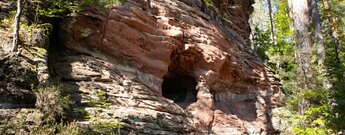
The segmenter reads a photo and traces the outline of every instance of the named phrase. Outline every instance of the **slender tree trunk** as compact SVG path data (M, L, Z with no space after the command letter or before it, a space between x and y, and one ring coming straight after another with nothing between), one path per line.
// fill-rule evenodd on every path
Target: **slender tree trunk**
M326 76L325 75L327 72L327 68L325 65L326 53L325 49L326 47L324 41L324 35L322 31L321 21L320 16L318 4L318 0L310 0L310 13L312 20L313 25L314 23L314 43L316 44L317 48L318 62L319 68L318 70L320 75L324 76L326 78L323 82L323 87L328 90L329 90L332 85L330 79Z
M300 61L299 66L301 72L304 77L305 86L308 88L312 87L311 86L311 82L312 78L310 67L310 60L312 48L312 44L311 39L309 35L309 30L310 26L309 21L308 7L308 3L307 0L289 0L290 3L292 7L291 12L292 12L293 22L295 30L295 42L298 49L297 55L298 53Z
M326 55L325 51L324 38L322 31L320 15L319 14L318 4L318 0L311 0L310 4L310 8L311 14L312 22L314 25L314 39L317 46L317 53L319 57L319 59L318 64L321 65L324 63Z
M326 15L327 15L329 30L330 28L332 38L335 45L335 50L336 58L339 65L340 63L341 65L342 61L339 56L340 52L341 52L340 43L338 35L338 31L335 25L335 23L333 19L332 12L331 14L330 8L331 8L328 0L323 0L323 5L326 11Z
M298 81L301 81L299 88L303 91L307 89L312 88L313 76L311 70L310 62L311 58L312 44L311 39L309 35L309 30L310 26L309 22L308 5L308 1L306 0L288 0L291 13L295 31L295 43L297 47L296 52L296 58L298 65ZM308 102L307 101L303 99L300 103L300 113L304 113L308 106Z
M20 18L22 13L22 6L23 2L22 1L24 0L17 0L17 10L15 18L14 27L13 38L13 42L11 50L12 52L16 52L18 47L19 37L20 22Z
M268 4L269 14L270 19L271 31L272 40L274 45L276 44L275 39L274 23L272 12L272 7L271 0L268 0Z
M275 30L273 29L275 29L272 10L272 5L271 0L268 0L268 4L269 14L270 20L271 32L271 36L273 44L274 45L276 45L275 34ZM278 62L276 64L276 69L279 70L280 68L280 57L278 57Z

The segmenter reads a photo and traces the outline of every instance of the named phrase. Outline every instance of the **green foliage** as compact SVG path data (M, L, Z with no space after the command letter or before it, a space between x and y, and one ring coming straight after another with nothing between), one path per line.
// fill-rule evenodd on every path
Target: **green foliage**
M292 39L293 32L290 27L291 25L290 19L288 13L288 4L287 0L283 0L279 3L278 8L278 9L274 17L275 26L277 30L276 31L276 35L279 39L284 40L287 42L291 41L291 37Z
M101 123L103 122L92 123L90 127L91 131L96 134L96 133L101 134L105 134L116 135L120 133L120 130L122 127L118 121L115 121L111 122L105 122Z
M74 2L66 0L42 0L37 2L37 8L39 12L39 14L44 16L51 17L57 17L70 12L78 12L81 10L81 6L80 1L74 1Z
M295 134L301 134L305 135L314 134L334 134L336 132L334 127L345 127L344 124L345 116L343 112L345 109L345 92L343 92L345 82L343 81L344 71L343 65L338 65L335 63L334 44L330 46L331 39L329 33L327 37L326 35L327 55L326 61L328 68L329 77L318 73L323 68L316 64L311 64L314 73L316 74L315 79L315 87L304 91L300 91L297 85L297 65L295 61L295 49L293 37L293 32L290 27L291 26L288 14L288 7L287 0L281 0L274 17L276 34L276 44L273 44L270 35L269 26L262 28L255 27L253 38L253 42L256 47L258 56L272 69L275 70L281 79L286 96L286 106L293 112L293 116L290 120ZM326 90L323 86L326 81L331 76L333 84L332 91ZM301 100L306 100L308 104L308 107L303 114L299 113ZM332 99L335 99L336 108L332 108ZM313 62L316 63L318 57L314 56Z
M20 24L20 29L19 33L20 35L20 43L23 44L33 46L44 46L48 41L50 31L51 33L52 26L48 23L41 23L43 24L35 23L29 23L28 19L27 18L23 18ZM0 20L0 27L3 27L5 31L11 31L13 30L13 26L15 13L14 11L12 12L11 12L2 20ZM3 47L10 43L7 41L5 39L7 37L2 37L4 40L0 40L0 42L2 45ZM1 42L5 42L3 43L2 43Z
M272 69L278 74L282 81L284 90L288 97L294 93L298 93L296 86L296 81L297 65L295 61L294 52L294 44L292 40L293 33L290 29L290 24L289 19L287 15L287 2L288 1L284 0L279 3L278 10L274 18L276 29L275 28L276 34L276 44L273 44L271 37L271 30L267 29L255 27L253 37L253 43L256 48L257 53L260 58Z
M331 129L323 128L313 127L315 128L303 128L305 129L294 127L294 130L295 134L302 135L323 135L330 134L334 134Z
M108 99L107 93L103 91L98 91L97 90L96 95L98 98L98 103L102 104L100 105L106 107L107 107L111 105L111 103Z
M42 119L46 119L45 118L41 112L37 110L31 110L27 111L26 110L22 111L19 111L15 117L8 121L1 123L0 130L0 134L20 134L49 135L55 134L64 135L82 135L87 133L86 129L80 127L76 121L66 122L63 121L59 122L46 123L42 123Z
M214 7L214 5L212 1L213 0L203 0L203 1L207 8L208 7Z
M56 123L48 125L45 125L37 127L31 131L31 134L35 134L39 135L46 134L50 135L54 134L65 135L82 135L87 133L87 130L80 127L76 121L72 121L74 122L65 123L61 122L62 123Z
M260 59L265 60L263 61L268 61L269 59L266 53L266 52L269 48L273 46L273 45L270 39L270 31L268 30L264 30L260 29L256 26L254 30L253 43L254 44L256 48L255 48Z
M101 9L105 9L110 7L111 4L118 3L122 3L126 1L127 0L77 0L73 1L65 0L41 0L36 3L36 5L40 15L50 17L60 17L65 15L69 13L79 12L83 10L85 6L86 7L91 5L96 6L97 6Z
M40 110L43 113L45 120L43 121L48 122L55 122L57 117L63 117L65 113L65 111L69 109L70 105L74 103L75 102L71 101L69 95L63 95L63 86L58 84L51 84L46 86L45 86L36 90L36 105L35 103L36 108Z
M46 49L35 46L31 46L27 47L27 50L32 54L40 58L45 58L47 54L47 50Z
M88 113L85 109L81 108L78 108L76 107L72 109L72 112L78 114L80 116L82 117L80 118L89 119L90 119L90 117Z
M96 91L95 95L96 95L97 98L95 99L96 98L92 98L86 95L83 95L83 99L84 98L88 100L87 105L90 106L97 107L101 107L105 108L110 106L111 104L111 102L109 101L107 93L103 91Z
M334 129L338 131L344 131L345 129L345 90L345 62L344 64L345 56L345 52L342 50L345 50L345 35L344 31L345 21L344 15L345 3L344 1L333 0L329 0L331 8L329 9L321 8L321 17L323 21L327 24L328 22L328 18L327 13L330 13L335 21L334 27L337 29L337 33L340 45L340 52L339 56L336 55L335 42L334 38L332 37L333 31L331 30L329 25L324 25L323 26L324 35L324 39L326 46L326 51L327 55L326 60L326 65L328 73L328 77L332 83L332 87L329 93L330 97L329 102L329 107L331 108L332 114L328 125ZM339 58L343 63L339 62L338 59Z
M309 100L310 104L309 108L306 110L304 114L295 113L294 116L294 121L298 121L297 122L293 127L294 131L298 134L308 135L309 134L331 134L335 131L326 125L330 122L329 118L333 116L332 115L331 109L328 104L329 95L325 90L319 89L314 89L312 90L308 90L297 95L296 97L299 97L299 100L304 99Z
M10 11L12 12L9 12L5 18L1 20L0 21L0 27L3 27L7 30L12 30L13 28L14 19L16 14L16 12L14 11Z
M21 40L23 43L24 44L34 46L44 46L47 41L48 43L49 34L52 28L52 27L49 23L37 24L29 24L26 22L22 22L20 26L20 34Z

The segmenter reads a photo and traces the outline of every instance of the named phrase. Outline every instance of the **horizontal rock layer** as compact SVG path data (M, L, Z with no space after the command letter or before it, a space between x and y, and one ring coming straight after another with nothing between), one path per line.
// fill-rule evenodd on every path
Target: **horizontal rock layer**
M128 132L132 130L138 133L157 134L185 134L189 133L212 134L255 134L270 133L272 128L270 120L272 108L279 105L282 94L279 82L251 50L249 40L250 28L247 20L252 9L250 0L214 0L214 5L208 6L200 0L191 1L187 0L156 0L152 1L150 12L144 9L146 2L142 0L129 0L122 4L113 5L109 10L97 10L97 7L91 7L80 13L72 15L61 22L60 30L61 44L68 48L67 50L56 51L52 61L54 73L64 81L79 106L83 106L89 115L106 119L120 119L123 123ZM91 123L91 119L81 123Z

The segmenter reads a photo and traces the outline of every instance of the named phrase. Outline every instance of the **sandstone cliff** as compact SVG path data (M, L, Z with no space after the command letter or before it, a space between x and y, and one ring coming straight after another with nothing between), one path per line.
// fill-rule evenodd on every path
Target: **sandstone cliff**
M96 7L90 7L82 12L73 14L56 22L53 36L48 55L49 62L50 77L59 79L65 87L67 92L75 102L74 107L84 109L86 116L79 117L78 123L87 128L95 122L108 122L119 121L122 127L120 133L125 134L132 132L139 134L269 134L274 133L272 123L272 109L279 106L283 95L276 78L254 54L249 41L250 28L248 21L252 8L252 0L214 0L214 4L210 5L201 0L153 0L151 4L151 12L145 11L145 0L129 0L121 4L117 4L106 10L100 10Z

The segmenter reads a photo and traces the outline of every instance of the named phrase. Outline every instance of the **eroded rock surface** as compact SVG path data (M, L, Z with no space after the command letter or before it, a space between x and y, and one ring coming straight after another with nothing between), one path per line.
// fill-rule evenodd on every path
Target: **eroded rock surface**
M87 112L90 118L79 121L86 126L97 119L112 120L120 120L124 126L123 133L133 131L137 133L156 134L263 134L272 133L271 109L278 106L283 95L278 81L259 59L255 56L250 47L249 37L250 31L248 20L251 9L252 0L215 0L218 4L211 6L207 6L200 0L155 0L151 2L152 9L151 13L144 10L145 0L129 0L123 4L113 5L111 9L99 11L96 7L91 7L84 12L72 15L61 22L60 32L61 40L60 46L68 47L57 52L53 58L52 72L63 81L71 93L78 106L84 108Z

